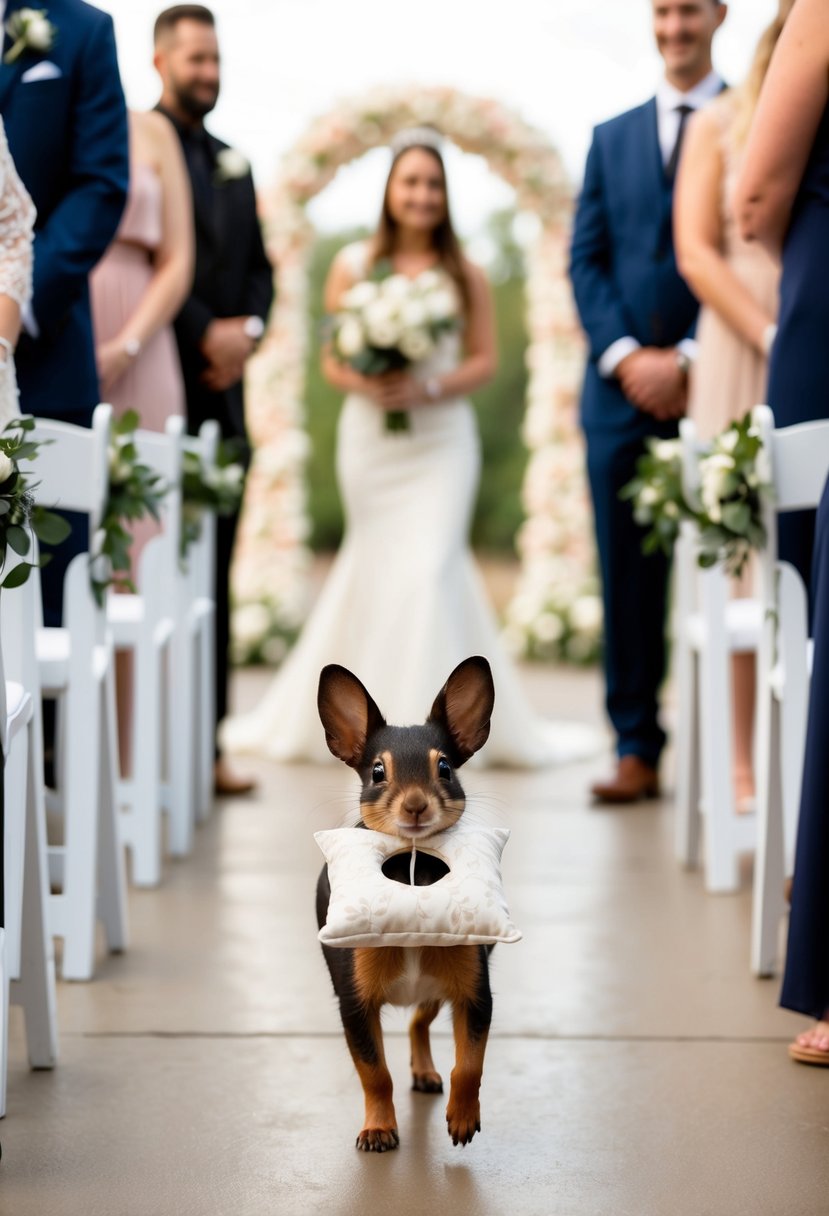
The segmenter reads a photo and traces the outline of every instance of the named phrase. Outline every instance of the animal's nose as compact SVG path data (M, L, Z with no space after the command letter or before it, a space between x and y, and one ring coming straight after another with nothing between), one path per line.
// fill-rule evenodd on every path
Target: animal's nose
M415 818L418 818L427 810L428 804L426 797L421 790L410 790L405 795L403 801L404 810Z

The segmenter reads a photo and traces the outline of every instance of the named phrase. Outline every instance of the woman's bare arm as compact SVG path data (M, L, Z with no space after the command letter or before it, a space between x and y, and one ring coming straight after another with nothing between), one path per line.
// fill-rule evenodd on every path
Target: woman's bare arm
M744 239L759 241L775 255L779 255L790 220L791 211L829 95L829 27L826 0L797 0L778 42L758 103L734 200L735 214Z
M680 272L701 302L716 311L735 332L759 351L764 351L764 334L775 319L766 313L723 256L722 192L724 171L720 130L716 117L709 110L701 110L690 120L684 143L674 196L674 223L675 245Z

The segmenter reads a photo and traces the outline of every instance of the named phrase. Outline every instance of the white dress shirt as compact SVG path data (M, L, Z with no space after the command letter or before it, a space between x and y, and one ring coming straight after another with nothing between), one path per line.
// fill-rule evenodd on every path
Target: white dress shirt
M703 106L719 94L723 86L723 82L716 72L712 71L688 92L682 92L663 78L659 85L656 94L658 137L663 165L667 165L673 151L679 130L681 116L677 107L688 106L695 110ZM598 362L599 373L605 378L612 377L623 358L640 348L640 343L631 336L624 336L613 343L603 353ZM677 348L693 361L697 352L696 340L686 339L678 344Z

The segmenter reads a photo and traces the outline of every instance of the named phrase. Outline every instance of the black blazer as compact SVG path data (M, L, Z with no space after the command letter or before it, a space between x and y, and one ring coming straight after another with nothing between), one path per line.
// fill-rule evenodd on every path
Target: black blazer
M192 290L174 324L184 378L189 430L195 434L203 421L216 418L225 437L246 437L242 380L223 392L213 392L203 385L200 378L206 364L198 346L206 328L213 318L254 315L266 321L274 296L273 271L264 248L257 212L253 180L250 172L224 180L214 171L208 199L194 187L193 196L196 248L196 263ZM227 145L206 132L206 141L213 161ZM186 129L167 113L179 135L190 171Z

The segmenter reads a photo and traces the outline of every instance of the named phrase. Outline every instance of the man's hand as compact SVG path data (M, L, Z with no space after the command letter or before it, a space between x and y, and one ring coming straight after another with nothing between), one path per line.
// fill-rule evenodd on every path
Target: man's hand
M615 373L626 396L637 408L661 421L679 418L685 414L687 406L687 377L678 364L674 348L663 348L643 347L625 357L618 365Z
M201 352L209 364L202 376L202 381L213 391L223 391L242 379L245 363L255 349L255 343L244 331L245 317L218 318L209 323L203 335L200 346Z

